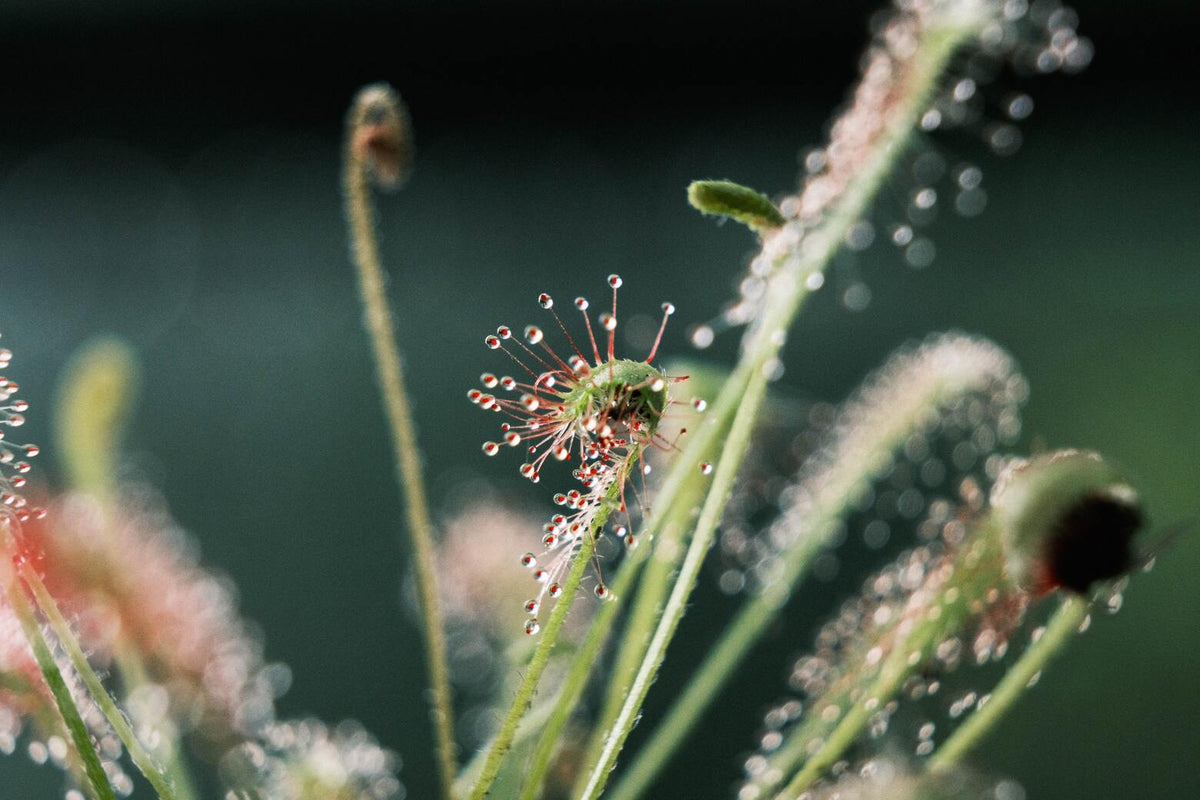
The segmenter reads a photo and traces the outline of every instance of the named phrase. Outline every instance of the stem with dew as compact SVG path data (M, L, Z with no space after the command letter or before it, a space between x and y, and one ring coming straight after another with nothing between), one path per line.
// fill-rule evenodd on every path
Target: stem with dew
M156 748L161 754L164 744L167 752L166 757L162 759L165 772L175 787L178 800L195 800L200 797L183 753L183 748L178 727L171 724L169 737L163 736L163 742ZM127 697L135 688L153 683L147 673L139 651L130 642L123 642L116 647L115 658L122 680L122 687Z
M414 556L414 569L426 648L427 667L432 685L432 707L440 780L444 798L451 798L457 767L453 712L442 615L437 590L433 532L410 406L404 385L399 350L395 338L393 317L386 298L385 283L374 222L375 218L368 178L371 165L359 134L377 113L389 113L403 121L399 97L391 90L373 86L359 92L347 118L344 164L344 199L365 322L371 341L377 374L392 435L392 443Z
M128 752L131 759L162 800L176 800L177 796L172 780L137 738L128 721L104 686L89 662L71 628L35 569L28 562L19 566L20 577L31 590L39 608L46 618L80 678Z
M981 742L1028 687L1030 683L1049 662L1061 652L1064 645L1078 630L1089 612L1090 604L1083 598L1069 595L1059 607L1039 638L1027 648L1019 659L1006 673L991 694L987 703L973 713L942 745L929 760L926 768L932 772L952 767Z
M616 617L617 608L614 603L602 608L590 626L586 638L573 658L549 718L543 729L528 771L522 800L533 800L537 795L562 730L574 710L593 671L597 656ZM701 474L692 469L692 480L684 485L685 493L672 507L672 513L664 516L658 526L668 533L674 528L686 526L691 506L699 495ZM645 548L634 553L622 567L612 588L616 597L621 598L633 590L651 549L648 541ZM610 690L621 683L619 666L611 670ZM637 608L630 612L631 622L623 633L623 642L638 634L629 632L632 621L637 615ZM651 559L650 569L656 567L661 556L655 549L656 558ZM633 674L634 663L629 669L629 679ZM647 639L651 631L647 629L644 634Z
M519 687L484 761L481 773L470 794L471 800L478 800L486 796L499 771L503 758L512 747L520 722L530 707L542 674L549 662L550 655L595 549L595 538L602 530L613 507L619 504L621 481L614 479L608 489L574 558L571 569L563 583L563 593L556 603Z
M717 472L682 567L632 687L614 727L606 733L606 745L598 762L593 767L579 797L589 799L599 794L632 727L683 612L712 539L732 482L748 444L754 421L768 381L768 369L782 347L788 328L810 292L807 278L822 273L843 242L845 234L862 215L908 142L917 120L929 100L950 57L974 31L973 26L953 27L931 31L921 51L914 55L900 103L893 110L861 168L815 229L805 232L800 221L793 220L765 240L764 252L778 236L788 235L785 247L772 251L772 269L764 295L768 300L756 328L752 331L738 366L728 381L722 395L712 409L714 423L735 414L728 438L723 444ZM682 461L675 469L687 467Z
M826 546L838 520L844 518L858 493L888 461L887 456L927 423L926 410L946 404L997 379L1012 367L1009 359L993 346L952 335L938 339L934 346L917 351L917 357L890 380L872 380L842 414L862 419L849 433L836 436L827 467L822 466L805 476L802 483L811 485L812 502L805 515L791 524L796 527L791 543L779 557L783 563L779 577L746 600L650 738L609 795L618 800L630 800L645 791L783 608L794 587L799 584L813 558ZM893 356L884 369L896 364L902 358Z
M580 797L591 798L598 795L633 724L665 654L666 649L682 617L726 500L740 466L741 458L748 446L758 408L765 394L766 380L750 382L735 416L694 534L693 539L667 603L631 688L611 731L606 738L603 752L590 773Z
M81 761L88 783L83 785L96 800L115 800L115 794L79 710L48 645L29 599L20 587L15 575L11 575L12 580L6 581L7 596L61 715Z

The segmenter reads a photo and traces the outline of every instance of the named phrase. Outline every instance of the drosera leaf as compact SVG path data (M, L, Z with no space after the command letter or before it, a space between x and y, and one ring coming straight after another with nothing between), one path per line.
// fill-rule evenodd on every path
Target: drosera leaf
M780 211L766 195L748 187L726 180L698 180L691 183L687 189L688 201L693 207L705 214L732 218L758 233L781 227L785 220Z

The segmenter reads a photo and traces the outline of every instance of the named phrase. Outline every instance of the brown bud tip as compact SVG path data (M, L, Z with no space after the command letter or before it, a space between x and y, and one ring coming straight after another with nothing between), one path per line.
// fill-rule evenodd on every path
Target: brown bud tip
M394 189L403 183L411 169L414 148L411 122L406 106L396 91L386 83L367 85L359 91L352 105L348 121L351 151L354 158L364 165L377 185L385 189Z
M1136 564L1131 543L1144 521L1138 495L1119 472L1095 453L1066 450L1011 464L999 478L991 494L991 507L1002 525L1006 554L1006 565L1011 579L1027 590L1043 592L1061 588L1081 594L1087 593L1095 582L1115 578L1129 571Z

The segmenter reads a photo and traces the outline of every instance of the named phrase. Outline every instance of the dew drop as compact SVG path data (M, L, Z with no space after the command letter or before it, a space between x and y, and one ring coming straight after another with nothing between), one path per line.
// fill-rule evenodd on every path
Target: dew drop
M526 623L524 627L524 632L528 635L533 635L539 632L540 628L540 624L536 618L531 618Z
M539 294L537 302L544 309L551 309L553 306L553 299L549 294L545 293Z
M537 560L533 553L526 552L521 558L521 564L527 568L534 568L537 564Z
M1017 121L1027 119L1034 109L1034 104L1032 98L1027 94L1017 94L1010 97L1006 104L1006 112L1010 119Z
M715 338L715 333L711 326L707 325L698 325L691 331L690 338L692 344L695 348L703 350L711 346Z
M912 202L915 207L924 210L932 208L937 203L937 194L936 189L929 187L924 187L914 191Z
M692 399L691 403L693 408L697 412L704 412L707 407L707 402L701 398L697 397Z
M923 236L915 239L905 248L904 257L907 264L916 269L922 269L932 264L936 256L936 247L931 239Z
M45 744L39 741L31 741L28 746L28 753L31 760L36 764L41 765L45 763L49 755L48 749Z
M955 211L965 217L976 217L984 211L987 203L987 194L981 187L958 192L955 199Z
M991 149L999 156L1006 156L1014 154L1020 148L1022 141L1021 133L1015 125L1001 123L989 126L985 131L985 139Z
M971 99L975 95L977 87L975 81L970 78L963 78L956 83L952 91L952 96L955 102L961 103Z
M847 248L854 251L863 251L870 247L874 240L875 236L874 226L867 220L859 220L848 228L844 237Z
M860 312L864 310L869 306L872 296L869 288L865 283L857 282L850 286L844 291L842 299L844 307L851 311Z
M607 279L607 281L611 288L615 289L620 288L623 284L623 280L619 275L615 274L610 274Z
M709 462L702 462L699 467L701 473L705 475L710 475L713 471L713 465Z

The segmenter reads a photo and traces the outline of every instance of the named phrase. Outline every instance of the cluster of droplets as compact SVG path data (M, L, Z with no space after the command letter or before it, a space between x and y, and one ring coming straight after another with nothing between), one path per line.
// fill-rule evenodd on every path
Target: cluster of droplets
M639 363L616 358L614 351L618 317L617 295L623 279L614 274L606 279L612 293L611 307L599 314L596 321L603 338L603 349L589 315L590 303L584 296L574 299L573 306L583 317L587 335L582 348L569 333L549 294L539 294L537 304L549 313L571 349L565 357L549 345L542 327L528 325L520 338L505 324L484 339L486 347L506 353L518 368L520 377L485 373L479 378L483 388L468 391L468 398L482 409L503 415L500 441L485 441L481 450L492 457L506 447L522 449L528 458L519 467L520 475L536 483L547 460L576 463L571 475L580 487L555 494L554 501L561 509L542 526L542 554L526 553L520 558L540 587L536 596L524 602L526 634L540 631L538 615L546 598L557 599L564 591L562 580L587 537L597 536L612 510L624 515L624 524L614 524L611 531L630 549L638 543L630 531L626 490L629 477L649 471L641 456L649 445L671 447L655 431L671 400L666 392L672 380L652 366L668 320L675 310L672 303L663 303L661 324L648 357ZM602 600L613 599L593 555L597 578L594 593ZM703 410L704 401L694 400L692 409Z
M719 540L725 566L720 578L721 589L731 593L747 587L762 590L780 581L780 555L794 547L807 545L815 538L826 548L814 566L815 576L828 579L837 574L838 558L831 550L858 530L866 548L878 551L897 538L896 532L914 528L922 542L935 541L939 528L931 520L952 506L945 498L967 477L989 484L1004 464L997 449L1015 442L1020 430L1020 407L1027 397L1028 387L1009 355L988 341L951 332L929 337L925 342L892 355L839 410L821 402L808 409L809 429L792 438L792 453L803 457L792 481L772 477L748 481L735 493ZM829 519L831 509L849 497L850 519ZM869 480L861 480L863 464L871 465ZM826 520L817 531L813 520Z
M927 42L936 42L953 29L966 43L955 63L954 76L924 107L915 109L915 128L924 133L953 129L976 135L991 152L1003 156L1014 154L1023 143L1019 124L1031 115L1034 105L1031 96L1019 90L994 96L988 89L1007 68L1021 76L1079 72L1090 62L1093 51L1090 41L1077 33L1078 15L1055 0L923 0L896 0L894 7L872 19L873 40L863 58L861 78L844 110L832 123L827 143L802 154L802 191L780 200L779 208L788 223L764 241L764 246L738 285L738 297L714 322L693 328L692 343L701 349L711 344L719 330L752 322L761 314L770 278L789 252L803 252L809 242L820 248L821 226L861 174L868 172L879 148L887 145L890 127L907 106L922 99L906 94ZM967 161L948 167L942 155L927 149L916 158L902 221L878 224L865 217L850 225L841 236L843 258L838 264L840 301L848 310L863 311L871 302L871 290L855 270L853 256L878 241L890 241L910 267L921 270L934 262L937 249L932 239L920 231L936 219L940 207L947 205L965 218L980 215L988 204L981 167ZM816 291L826 283L826 275L815 270L804 277L808 289Z
M59 727L57 709L21 624L6 597L0 593L0 753L13 754L27 720L37 722L33 735L25 745L28 756L36 764L50 763L64 770L69 768L70 745ZM13 443L9 438L9 431L24 426L28 403L17 397L19 386L15 381L0 377L0 433L0 551L5 559L22 560L40 556L28 542L28 525L38 525L47 516L44 508L31 506L21 491L26 485L31 466L27 461L40 453L38 445ZM122 797L133 791L133 782L120 763L123 748L101 711L77 676L61 646L51 636L47 644L85 725L96 740L103 767L114 790ZM10 366L13 354L6 348L0 348L0 370Z
M233 787L226 796L230 800L241 800L249 790L256 796L278 800L403 800L407 793L396 775L401 765L400 758L394 753L381 747L369 733L355 722L343 722L331 729L320 721L309 719L268 725L262 732L258 740L238 747L224 758L221 767L227 783Z
M865 581L860 594L846 602L835 616L819 630L813 651L794 662L788 684L797 695L767 712L757 751L744 762L746 780L739 792L739 800L758 800L786 781L799 765L822 753L832 732L859 706L868 712L861 728L868 742L886 736L905 699L919 700L944 695L943 682L965 661L981 665L1005 657L1010 639L1024 615L1030 596L1003 579L1003 554L995 538L969 536L984 510L984 493L968 479L957 504L941 503L932 508L924 523L937 531L937 540L903 552L898 559ZM951 721L987 702L987 694L968 691L951 700L948 715ZM925 717L916 726L915 756L932 754L937 723ZM851 769L850 760L837 754L827 773L835 778ZM892 679L898 669L904 681L891 686Z
M934 773L924 772L894 757L869 759L856 768L842 770L836 779L827 785L802 793L797 800L933 800L1025 800L1025 792L1019 784L1009 779L989 780L959 768Z
M290 671L282 664L265 664L261 639L238 613L236 592L228 580L200 566L197 550L170 515L158 494L148 487L124 486L118 502L111 507L83 493L68 494L54 504L54 513L46 524L29 529L41 552L46 585L67 609L86 610L77 623L82 644L100 657L112 651L116 632L141 653L151 676L170 689L170 711L187 730L197 729L205 738L220 743L242 738L274 720L274 700L290 685Z
M40 668L12 608L4 596L0 594L0 755L13 755L21 745L30 761L39 766L48 764L65 771L72 767L70 756L72 747L61 725L55 701L44 681ZM130 796L134 787L133 780L121 763L124 749L102 712L76 674L67 655L53 638L47 638L51 654L85 726L91 734L109 783L120 797ZM66 793L67 800L83 800L83 795L73 788ZM19 738L26 733L23 745Z
M920 116L917 126L923 133L953 130L978 138L992 154L1003 157L1017 153L1023 141L1020 125L1034 111L1034 99L1022 90L993 95L989 90L1006 65L1020 75L1078 72L1090 62L1092 51L1090 42L1076 33L1077 14L1054 0L1034 2L1032 6L1024 0L1003 2L979 35L979 45L963 61L960 74L948 82ZM846 230L843 257L835 265L841 274L841 302L850 311L862 311L870 304L871 290L855 270L854 254L866 250L877 240L892 244L908 267L920 270L933 264L938 248L926 231L945 206L961 217L976 217L985 210L988 200L981 166L966 160L951 165L943 155L927 145L912 160L910 174L912 184L901 210L902 219L877 224L865 217ZM803 159L806 175L818 175L824 168L825 150L813 150Z
M27 474L32 469L28 460L36 457L40 451L38 445L30 443L15 443L10 440L11 431L24 425L28 402L16 396L20 386L14 381L0 374L0 413L0 517L18 525L31 519L44 517L44 509L30 506L21 491L27 484ZM0 369L6 369L11 362L12 352L6 348L0 348Z

